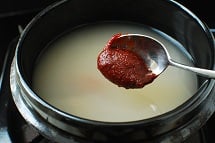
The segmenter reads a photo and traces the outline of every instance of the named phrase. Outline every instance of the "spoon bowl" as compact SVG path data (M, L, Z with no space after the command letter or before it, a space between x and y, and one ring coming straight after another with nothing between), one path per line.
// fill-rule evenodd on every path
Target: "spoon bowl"
M209 78L215 78L215 71L211 70L194 67L187 66L172 60L167 50L163 44L157 40L152 37L146 35L136 34L127 34L125 35L121 35L115 40L111 43L111 48L120 48L124 49L129 50L137 54L141 57L152 73L156 74L157 76L161 74L169 65L193 72L194 72L199 75Z

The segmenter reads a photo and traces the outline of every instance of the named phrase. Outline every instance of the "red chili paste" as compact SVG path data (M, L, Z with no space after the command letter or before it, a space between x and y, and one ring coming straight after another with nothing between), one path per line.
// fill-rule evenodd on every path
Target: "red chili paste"
M127 89L130 88L141 88L145 86L147 84L151 83L157 76L151 72L151 71L147 66L139 55L129 50L121 48L113 48L112 45L113 41L118 39L119 38L121 34L115 34L111 39L99 55L97 61L97 66L101 73L109 80L120 87L123 87ZM125 43L127 44L131 47L133 42L129 41ZM123 42L119 44L123 45Z

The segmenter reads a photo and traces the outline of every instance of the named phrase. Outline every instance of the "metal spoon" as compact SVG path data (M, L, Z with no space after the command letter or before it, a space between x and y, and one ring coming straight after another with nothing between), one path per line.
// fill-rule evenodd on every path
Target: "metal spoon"
M129 50L130 50L141 56L141 57L145 63L152 72L153 73L157 75L161 74L168 66L169 65L177 67L186 70L194 72L199 75L210 78L215 78L215 71L199 68L187 66L179 63L171 59L170 55L169 54L164 45L157 40L151 37L145 35L135 34L125 34L127 35L122 35L120 36L111 43L111 47L114 48L123 48Z

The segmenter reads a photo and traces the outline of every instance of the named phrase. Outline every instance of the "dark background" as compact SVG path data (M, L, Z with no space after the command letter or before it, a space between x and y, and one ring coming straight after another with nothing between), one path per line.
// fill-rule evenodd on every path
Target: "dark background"
M36 11L41 9L54 2L59 1L57 0L0 0L0 17L10 16L21 13L24 11L30 11L34 10ZM184 5L197 15L201 20L206 21L209 25L213 22L215 18L215 14L213 14L213 10L215 5L213 3L212 4L213 0L176 0L178 2Z

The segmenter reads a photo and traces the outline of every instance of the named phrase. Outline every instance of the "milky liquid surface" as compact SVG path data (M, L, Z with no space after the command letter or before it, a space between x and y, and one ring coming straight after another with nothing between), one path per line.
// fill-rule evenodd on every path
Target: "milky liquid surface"
M125 89L114 84L109 81L101 74L97 68L97 58L98 54L104 47L112 36L117 33L127 34L128 33L135 33L148 35L162 42L166 47L173 59L184 64L192 65L189 55L185 53L182 46L169 37L160 32L145 26L136 24L126 23L108 22L110 23L101 23L84 26L72 31L61 38L52 43L47 51L40 58L35 69L33 80L33 87L35 92L43 99L52 105L61 110L70 114L84 118L98 121L117 122L133 121L145 119L165 113L174 109L190 98L197 91L197 79L195 74L184 70L169 66L163 73L150 84L140 89Z

